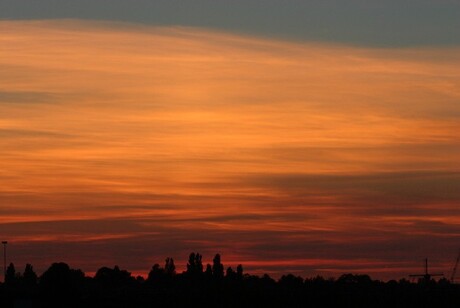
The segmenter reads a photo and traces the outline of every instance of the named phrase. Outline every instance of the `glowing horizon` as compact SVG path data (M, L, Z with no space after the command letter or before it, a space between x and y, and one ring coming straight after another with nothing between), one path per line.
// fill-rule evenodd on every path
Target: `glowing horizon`
M249 272L280 274L290 271L303 275L338 275L349 270L374 274L375 278L399 278L414 270L425 256L433 260L433 268L448 271L456 255L460 234L460 48L367 48L334 44L302 43L258 38L196 28L136 26L117 22L46 21L0 21L2 32L0 39L0 180L0 232L11 244L11 258L20 270L27 261L42 271L53 261L65 261L88 272L116 264L138 273L170 256L182 267L191 251L199 251L210 261L214 253L221 253L224 265L244 264Z

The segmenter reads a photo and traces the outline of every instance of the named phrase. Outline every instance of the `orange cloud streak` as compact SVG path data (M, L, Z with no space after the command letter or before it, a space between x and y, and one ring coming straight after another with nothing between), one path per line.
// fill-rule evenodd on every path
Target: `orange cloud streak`
M458 48L428 49L372 49L334 45L278 41L191 28L157 28L120 24L73 21L0 21L2 32L0 40L0 197L2 202L0 227L11 240L60 242L113 240L155 234L175 230L179 251L193 248L193 241L204 241L230 253L235 246L241 255L252 249L251 261L260 257L269 241L267 233L276 234L286 246L285 257L290 254L289 248L300 245L334 252L336 248L315 247L317 242L329 245L355 242L363 245L329 259L352 263L357 259L369 260L373 255L359 256L360 249L375 249L375 259L385 258L372 242L396 241L400 238L420 233L442 237L443 249L451 249L460 235L460 212L453 206L459 202L460 140L460 53ZM111 220L106 230L95 230L84 236L77 227L61 237L58 228L41 232L33 222L99 220ZM307 250L292 251L292 263L304 266L298 259L319 260L322 256ZM416 239L407 239L424 255L432 251L433 245ZM130 220L140 230L130 231L117 229L122 219ZM220 239L196 237L193 232L218 232ZM30 222L24 234L16 235L12 225ZM386 262L396 264L396 257L388 255ZM256 261L260 266L269 264L269 259ZM362 262L364 268L379 264Z

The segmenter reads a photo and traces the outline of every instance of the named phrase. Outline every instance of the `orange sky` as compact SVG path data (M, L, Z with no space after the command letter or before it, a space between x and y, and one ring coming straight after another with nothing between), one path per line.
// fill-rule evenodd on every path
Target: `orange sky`
M271 40L191 28L159 28L125 24L72 21L0 21L0 236L10 241L10 259L21 268L28 261L41 272L53 261L64 261L89 273L101 266L117 264L134 272L147 272L152 264L172 255L182 267L190 251L200 251L208 263L216 252L222 253L224 265L246 264L252 273L268 272L274 276L287 272L305 275L338 275L347 271L371 273L376 278L397 278L422 269L423 258L429 257L437 269L450 273L460 244L460 54L459 48L383 49Z

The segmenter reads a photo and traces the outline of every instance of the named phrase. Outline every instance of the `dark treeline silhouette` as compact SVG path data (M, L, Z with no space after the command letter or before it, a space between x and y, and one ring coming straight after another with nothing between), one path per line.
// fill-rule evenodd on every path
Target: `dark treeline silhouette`
M102 266L93 277L88 277L80 270L70 268L66 263L54 263L38 278L31 265L27 264L22 274L17 272L13 264L8 265L4 284L0 284L0 307L367 307L460 307L460 286L442 278L440 281L420 279L416 284L404 279L385 282L373 280L367 275L344 274L337 279L325 279L319 276L305 279L291 274L285 275L276 281L266 274L261 277L244 273L242 264L235 269L229 267L225 269L219 254L215 255L212 264L203 265L200 253L190 253L186 271L178 274L172 258L167 258L163 267L158 264L153 265L146 279L140 276L134 277L131 273L116 266L112 268Z

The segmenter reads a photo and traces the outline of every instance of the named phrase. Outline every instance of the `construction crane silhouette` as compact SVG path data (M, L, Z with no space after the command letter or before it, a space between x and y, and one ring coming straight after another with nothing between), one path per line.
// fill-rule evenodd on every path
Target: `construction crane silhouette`
M455 283L455 278L457 269L460 259L460 251L459 249L459 253L458 255L454 266L453 269L451 276L451 280L450 278L451 283Z
M425 258L425 274L413 274L408 276L412 278L416 278L418 277L422 278L426 281L430 281L432 277L443 276L444 276L443 273L435 273L430 274L428 271L428 258Z

